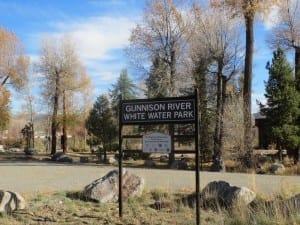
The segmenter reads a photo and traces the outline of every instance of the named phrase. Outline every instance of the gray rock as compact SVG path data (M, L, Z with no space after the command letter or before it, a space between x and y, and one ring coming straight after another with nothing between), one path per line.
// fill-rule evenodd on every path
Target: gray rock
M224 163L223 160L219 159L215 159L217 160L214 160L213 164L210 169L210 170L214 172L226 172L226 168Z
M10 148L9 151L12 152L21 152L21 149L19 148Z
M61 158L65 157L65 154L62 152L57 152L54 154L53 155L51 159L53 161L57 161Z
M80 157L80 163L88 163L89 162L89 158L87 157Z
M152 160L148 160L150 159L144 161L144 166L147 167L155 167L156 165L154 161Z
M108 157L107 162L109 164L113 164L117 162L115 158L113 157Z
M202 191L201 195L204 203L207 202L216 202L220 203L220 204L228 207L232 206L232 204L237 202L242 203L247 205L251 203L256 197L256 193L245 187L242 187L230 186L230 184L224 181L213 181L215 182L210 182Z
M51 160L53 161L60 162L65 162L72 163L73 161L73 159L62 152L57 152L52 156Z
M284 173L285 169L284 165L279 163L273 163L270 168L270 172L274 174L280 174Z
M18 193L16 192L6 191L0 190L0 212L4 212L8 213L21 209L25 209L25 201L23 197Z
M2 145L0 145L0 152L5 152L4 146Z
M169 158L168 155L161 155L160 158L160 162L167 162L168 163L169 162Z
M90 199L95 200L101 203L110 202L115 202L118 200L119 192L119 174L118 170L113 170L104 176L94 181L90 184L85 187L83 192L86 197ZM123 170L123 176L122 174L123 182L122 186L123 190L123 199L125 200L131 197L136 196L140 196L144 188L144 179L133 174L130 174L127 170Z
M36 155L37 153L37 151L33 148L25 148L24 151L25 155Z
M57 162L63 162L72 163L73 161L73 159L71 157L67 156L62 156L64 157L59 157L61 158L57 159Z
M182 170L188 169L188 163L186 161L182 160L176 160L171 164L171 168L174 169L184 169Z

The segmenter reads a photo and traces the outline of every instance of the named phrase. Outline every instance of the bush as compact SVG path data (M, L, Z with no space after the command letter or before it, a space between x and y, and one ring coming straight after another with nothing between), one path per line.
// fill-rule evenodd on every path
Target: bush
M1 145L2 143L5 147L5 148L9 149L10 148L22 148L23 146L23 144L22 139L5 139L4 141L3 139Z

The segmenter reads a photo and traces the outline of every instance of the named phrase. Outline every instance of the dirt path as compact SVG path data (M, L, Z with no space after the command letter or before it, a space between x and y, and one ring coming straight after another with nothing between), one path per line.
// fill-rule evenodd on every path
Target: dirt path
M81 190L92 181L104 175L116 167L112 167L97 165L89 165L79 164L75 165L69 164L40 163L2 162L0 165L0 189L16 191L23 193L30 192L43 192L65 190ZM284 188L292 189L297 188L300 193L300 176L281 176L259 175L231 173L222 173L200 172L200 185L202 189L208 182L222 180L229 182L233 185L246 186L264 195L271 195L280 191ZM146 189L150 190L157 188L167 189L171 191L182 189L189 189L194 190L195 184L195 172L191 171L171 170L147 169L134 169L130 168L129 170L145 178L146 182Z

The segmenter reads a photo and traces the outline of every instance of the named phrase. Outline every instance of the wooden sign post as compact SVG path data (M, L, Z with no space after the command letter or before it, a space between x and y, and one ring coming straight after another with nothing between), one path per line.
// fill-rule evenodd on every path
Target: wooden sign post
M172 98L147 99L125 100L120 99L119 110L119 216L123 217L122 186L122 165L123 155L122 142L123 138L122 133L122 129L124 125L141 125L164 124L194 124L195 128L194 130L195 150L195 171L196 193L196 224L200 225L200 192L199 161L200 157L198 139L199 130L198 111L198 92L196 89L193 96ZM159 145L164 143L157 143L156 146L153 142L152 145L157 147L157 151L164 149ZM151 146L150 145L144 149L150 150ZM163 138L161 135L161 141Z

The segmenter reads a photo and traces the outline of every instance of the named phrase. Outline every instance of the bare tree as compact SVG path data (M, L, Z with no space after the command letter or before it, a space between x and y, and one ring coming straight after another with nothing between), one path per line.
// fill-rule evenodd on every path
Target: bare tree
M85 125L85 121L87 118L89 114L89 112L93 105L91 96L92 94L91 89L92 91L92 87L91 80L86 71L85 70L82 74L81 81L80 89L81 94L82 104L80 112L81 115L80 119L81 128L83 135L84 142L83 140L84 145L84 149L86 149L87 130L86 131Z
M188 29L188 23L183 19L183 14L177 6L174 0L155 0L153 1L148 1L144 14L143 21L135 27L131 34L130 43L128 50L129 55L135 65L139 66L147 76L149 73L149 64L151 65L153 61L158 60L159 64L163 64L165 69L164 79L162 77L160 83L164 85L166 90L168 90L167 96L176 96L178 93L178 84L181 82L177 82L180 74L178 69L181 59L185 44L185 35Z
M22 44L13 32L8 31L0 27L0 81L1 79L0 89L9 82L12 85L17 89L21 88L27 80L27 71L29 64L29 57L24 55L24 50Z
M272 7L280 1L277 0L211 0L212 5L216 7L225 7L231 10L231 15L235 16L239 16L243 17L245 25L245 34L246 42L245 53L244 76L243 95L244 123L244 147L246 151L245 165L249 167L253 167L253 161L252 136L251 102L252 82L253 53L254 45L254 25L255 15L258 13L267 13L270 9Z
M224 129L223 130L224 108L226 97L226 86L228 81L240 70L241 60L241 51L242 47L240 37L240 27L238 21L234 18L228 16L228 12L224 9L217 8L219 9L203 10L199 10L194 11L198 14L196 21L196 29L198 32L198 42L200 42L202 46L202 51L206 52L206 57L210 60L207 66L208 72L214 76L216 81L216 104L215 113L216 119L214 135L214 163L213 167L217 170L223 169L221 164L222 162Z
M207 57L208 53L201 39L201 33L200 29L196 29L196 24L199 20L202 10L199 6L194 6L190 14L193 15L192 20L195 23L192 29L192 34L191 38L189 42L189 59L186 63L187 74L192 74L192 81L194 85L198 90L198 94L199 104L198 108L199 118L199 144L201 155L201 160L205 161L210 142L209 120L208 95L208 77L207 79L209 67L211 63L211 58Z
M300 0L285 0L280 2L279 13L279 21L278 25L273 28L272 36L271 41L276 47L280 46L282 48L286 50L294 50L295 74L296 87L299 92L300 90Z
M9 112L9 102L10 94L8 90L7 91L5 87L2 87L2 89L0 89L0 131L4 130L7 126L9 122L10 117Z
M27 81L29 61L29 57L27 57L24 53L23 45L22 44L14 33L6 30L0 26L0 112L0 130L6 127L8 123L10 115L9 106L10 92L5 86L9 84L13 86L16 90L20 90L24 85Z
M83 68L75 50L75 48L69 36L65 36L60 39L46 38L42 44L41 51L40 62L38 67L43 76L45 82L43 82L43 95L46 102L53 105L52 113L51 128L52 143L51 146L51 154L56 153L56 145L57 139L56 135L59 124L58 118L59 104L62 96L62 103L63 113L62 120L63 134L61 138L62 146L64 152L67 152L67 98L73 91L78 90L80 83L80 79L83 72Z
M158 86L157 91L162 89L166 90L165 94L170 97L179 95L179 87L182 83L184 77L180 77L180 64L185 47L186 34L188 30L188 24L185 20L182 12L176 4L176 1L172 0L155 0L153 1L148 1L144 13L143 21L134 28L131 34L128 52L134 64L141 68L144 74L148 76L152 73L148 69L156 69L158 68L149 67L149 65L155 66L154 62L164 68L163 77L156 78L160 80L159 85L165 85L162 87ZM170 155L170 163L174 161L174 145ZM174 125L169 125L169 134L174 135ZM152 75L151 79L154 79L153 74ZM154 73L157 74L161 75L161 73Z
M234 162L239 162L239 159L243 158L244 152L243 143L244 136L242 132L243 128L243 103L242 94L239 88L235 82L229 82L228 86L227 84L226 100L224 108L224 113L223 117L224 123L224 159L231 160L236 161Z

